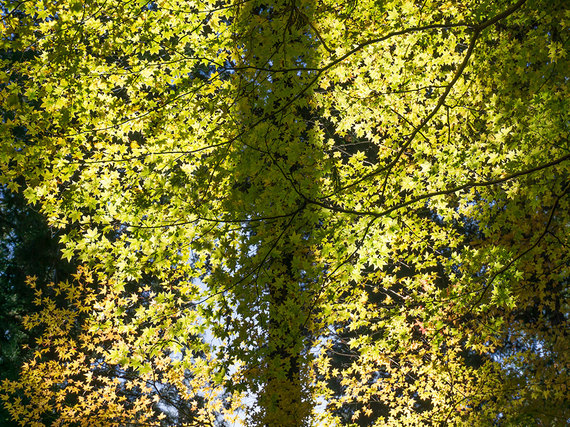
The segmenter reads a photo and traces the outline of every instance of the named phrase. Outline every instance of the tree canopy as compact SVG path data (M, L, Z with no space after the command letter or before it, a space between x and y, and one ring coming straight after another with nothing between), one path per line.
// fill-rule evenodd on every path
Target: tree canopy
M25 318L26 327L41 331L34 357L25 363L17 380L2 382L2 399L15 420L27 426L49 418L56 425L114 425L160 423L174 403L152 404L169 393L193 411L191 418L168 419L162 424L217 425L241 418L248 425L479 425L562 424L570 415L567 405L569 356L570 174L568 59L570 12L564 0L468 1L197 0L38 2L3 1L2 23L0 184L25 195L61 233L62 257L81 264L73 279L36 291L38 312Z

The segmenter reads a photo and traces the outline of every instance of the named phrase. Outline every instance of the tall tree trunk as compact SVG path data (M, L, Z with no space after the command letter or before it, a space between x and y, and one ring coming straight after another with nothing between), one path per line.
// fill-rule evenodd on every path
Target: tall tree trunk
M251 358L261 364L262 380L257 382L259 416L255 422L267 426L302 426L309 417L311 406L303 394L307 390L303 373L307 365L305 324L308 316L310 288L309 270L313 269L308 248L315 226L315 219L307 214L305 197L313 197L319 183L317 162L323 151L311 144L310 73L299 70L305 66L310 67L315 53L306 50L306 42L310 29L308 25L312 0L275 0L269 3L254 2L243 4L236 24L242 26L244 36L236 52L243 65L237 80L239 93L245 93L248 101L241 106L240 117L242 123L240 152L244 163L244 171L254 158L258 166L247 183L259 197L254 200L244 196L251 215L258 218L273 218L256 224L257 251L263 265L259 269L257 280L263 288L264 312L260 325L264 330L266 341L260 357Z
M302 325L299 316L302 312L299 306L299 295L302 291L298 282L298 276L293 272L292 261L294 255L290 252L281 255L275 262L274 268L275 280L268 284L269 302L268 348L267 373L266 385L260 395L259 404L264 408L263 415L263 425L270 426L301 426L308 415L308 405L303 398L301 371L303 360L301 352L304 347Z

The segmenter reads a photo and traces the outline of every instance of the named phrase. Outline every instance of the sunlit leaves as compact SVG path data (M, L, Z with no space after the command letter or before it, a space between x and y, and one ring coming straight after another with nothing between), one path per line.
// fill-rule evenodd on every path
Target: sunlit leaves
M242 405L242 391L259 397L260 416L252 406L250 421L262 423L292 415L274 409L287 400L300 415L320 401L329 425L342 408L357 407L345 421L424 425L429 420L444 424L491 423L500 415L508 418L527 404L529 415L546 395L504 367L530 365L529 372L562 395L552 381L565 363L559 342L568 342L558 327L567 322L568 216L567 25L554 17L567 13L561 4L546 2L376 2L177 2L93 2L25 3L4 18L3 46L23 56L3 59L1 183L15 187L14 178L24 177L28 202L37 204L53 226L72 230L61 238L63 258L76 258L90 267L96 287L53 286L70 306L59 309L51 298L37 296L45 317L27 320L47 330L38 347L37 364L52 350L53 359L28 370L19 387L28 387L49 362L59 385L82 370L87 379L94 369L73 366L73 355L82 354L129 371L138 382L157 374L162 384L174 384L189 402L199 393L209 396L200 418L211 421L224 401L234 411ZM62 338L70 332L58 318L63 312L87 327L85 343ZM124 403L133 417L150 413L150 402ZM110 377L102 381L101 395L114 397L121 386ZM34 407L11 403L18 417L37 410L41 402ZM529 347L551 345L545 357L531 357ZM349 361L333 367L339 345ZM78 305L73 288L90 297ZM50 410L63 413L69 409L61 403ZM89 397L94 386L82 381ZM342 392L328 390L333 380ZM196 337L213 336L209 345ZM370 402L381 402L376 414Z

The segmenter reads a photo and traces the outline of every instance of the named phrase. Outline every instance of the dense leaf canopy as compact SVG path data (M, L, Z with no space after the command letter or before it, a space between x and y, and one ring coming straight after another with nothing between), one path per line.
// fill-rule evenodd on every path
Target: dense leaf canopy
M51 225L67 230L61 240L63 257L83 264L73 281L54 283L49 292L37 295L39 314L27 317L26 326L43 330L35 357L23 366L19 380L4 383L2 397L15 420L30 426L47 414L60 425L106 425L158 421L152 399L169 388L196 411L189 423L212 425L238 418L259 425L345 424L418 425L562 424L570 415L566 406L569 360L570 170L568 59L570 12L563 0L475 1L335 1L325 0L223 1L4 1L0 101L4 116L0 136L0 183L15 191L23 179L28 202L39 206ZM124 387L138 390L136 399L125 398Z

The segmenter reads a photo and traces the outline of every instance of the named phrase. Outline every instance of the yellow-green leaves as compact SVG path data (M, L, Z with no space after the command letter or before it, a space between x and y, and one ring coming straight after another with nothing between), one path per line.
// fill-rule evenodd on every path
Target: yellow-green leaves
M18 386L32 403L6 400L20 421L46 407L31 385L50 368L57 376L46 390L50 410L79 423L93 407L108 423L124 405L128 417L155 420L160 409L150 403L146 384L153 376L196 411L196 422L208 423L218 416L239 417L244 392L258 399L246 416L249 423L301 425L308 420L311 405L324 424L352 422L382 425L491 424L503 416L510 422L554 422L559 419L536 409L548 398L560 412L561 388L555 380L569 362L561 349L568 339L561 331L568 321L567 297L569 200L567 19L567 11L560 1L465 2L363 1L186 2L174 1L106 3L97 1L22 4L3 17L2 57L0 183L15 189L23 178L29 202L40 207L54 227L67 230L61 239L63 258L75 257L87 266L95 284L77 289L90 296L82 306L63 284L53 285L63 296L61 312L50 299L38 298L44 318L30 317L28 325L46 328L35 359L18 383L3 386L9 395ZM137 403L121 400L123 384L110 372L94 386L98 360L132 375L124 385L142 389ZM64 396L71 378L87 397L68 407ZM65 312L76 319L78 330L64 329L58 323ZM106 413L100 397L109 394L115 404ZM86 363L72 365L80 353Z

